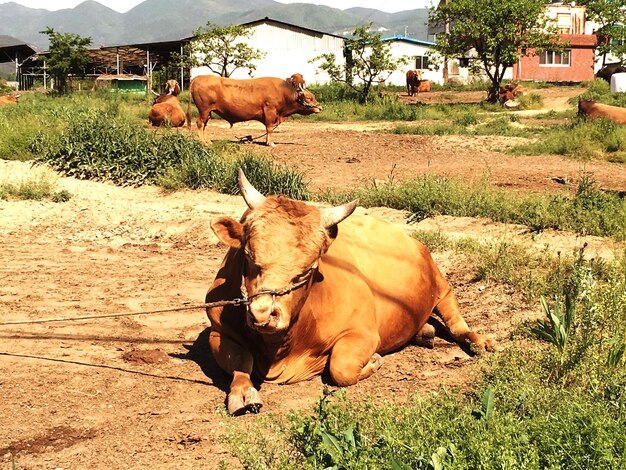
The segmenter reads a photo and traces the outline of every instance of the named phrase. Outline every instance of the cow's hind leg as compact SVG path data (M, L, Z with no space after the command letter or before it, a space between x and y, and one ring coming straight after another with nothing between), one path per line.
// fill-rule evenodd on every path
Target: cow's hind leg
M367 332L347 335L338 340L333 347L330 358L329 367L330 376L333 382L339 386L347 386L355 384L359 381L369 377L381 367L382 363L382 359L380 355L376 353L380 341L378 335Z
M449 286L446 293L441 299L433 311L443 320L446 327L452 336L458 343L472 345L479 351L493 351L495 348L495 341L488 338L481 334L475 332L470 329L460 313L458 302Z
M208 120L210 119L211 109L209 109L200 112L196 122L199 138L204 142L210 144L211 140L206 139L206 131L205 131Z
M224 337L220 334L212 331L209 338L210 347L219 366L233 377L227 399L227 408L230 415L239 415L249 412L257 413L263 404L259 393L253 384L250 378L253 366L253 359L251 353L242 347L236 342Z

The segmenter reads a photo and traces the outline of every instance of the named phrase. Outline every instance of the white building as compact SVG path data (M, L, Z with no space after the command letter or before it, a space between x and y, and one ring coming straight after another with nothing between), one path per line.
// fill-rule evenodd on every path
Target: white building
M434 43L407 37L400 35L396 36L382 39L383 42L389 43L391 57L395 60L405 57L409 59L407 65L393 72L390 77L386 80L386 84L402 86L406 86L406 71L413 70L422 70L422 79L429 80L434 83L443 84L443 74L441 65L434 60L434 53L433 49Z
M326 83L330 81L329 75L317 69L321 61L314 63L309 63L312 59L323 54L335 54L336 64L345 65L344 48L344 37L318 31L271 19L266 18L241 25L253 31L251 35L245 39L246 45L265 53L264 58L254 61L256 68L250 76L247 69L237 69L230 78L243 79L268 76L286 78L295 73L302 74L307 84L320 83ZM206 67L192 68L191 76L215 74Z

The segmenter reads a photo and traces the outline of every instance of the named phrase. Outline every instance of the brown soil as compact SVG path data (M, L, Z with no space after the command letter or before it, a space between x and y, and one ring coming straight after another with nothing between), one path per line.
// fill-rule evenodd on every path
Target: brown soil
M224 398L229 379L215 365L207 348L207 319L202 309L161 314L66 322L0 326L0 459L4 468L41 469L175 468L180 469L215 468L223 461L236 468L242 467L225 442ZM155 187L129 188L59 177L56 184L74 194L70 202L0 201L0 322L148 311L200 304L225 252L207 226L211 217L220 214L238 216L245 210L241 199L205 191L182 191L167 195ZM626 189L625 167L597 162L584 164L552 156L514 157L499 152L514 139L395 136L375 131L392 123L347 123L325 124L286 122L275 133L275 149L257 148L278 162L299 166L314 189L350 187L362 180L400 179L427 173L474 179L487 175L496 184L534 191L555 191L560 187L550 179L554 176L576 179L582 170L591 171L603 186ZM385 358L384 366L373 377L349 389L351 398L402 399L412 392L423 393L445 386L471 384L482 361L442 338L437 338L434 350L410 346ZM537 308L529 309L508 288L479 281L462 256L451 253L435 253L436 260L453 285L468 324L506 345L512 328L522 320L537 316ZM596 255L610 256L612 246L603 240L553 233L536 242L521 227L492 224L482 220L443 217L422 222L423 227L482 239L511 237L557 250L570 250L589 241ZM309 409L323 391L323 381L319 378L290 386L263 384L261 391L265 404L262 413ZM233 130L212 121L208 127L212 137L232 139L242 135L263 133L257 123L236 125ZM37 171L22 163L0 161L0 180L15 180ZM384 208L366 211L396 223L404 223L404 215ZM418 99L445 99L434 93ZM553 99L560 100L574 89L567 89ZM473 97L459 93L457 100ZM236 419L257 420L256 415Z

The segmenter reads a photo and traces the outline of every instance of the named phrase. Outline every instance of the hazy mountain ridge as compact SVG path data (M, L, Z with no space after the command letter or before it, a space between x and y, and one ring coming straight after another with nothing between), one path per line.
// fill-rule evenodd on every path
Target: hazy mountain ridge
M191 36L198 27L205 26L208 21L222 25L246 23L267 17L315 30L341 35L352 32L355 27L369 23L385 37L407 32L409 36L416 39L427 40L427 25L428 9L424 8L394 13L388 13L373 9L356 7L345 10L302 3L284 4L271 0L256 0L252 9L248 0L178 0L172 9L172 0L147 0L125 13L119 13L93 0L87 0L72 9L65 9L52 12L46 10L29 8L12 2L0 5L0 35L10 35L44 50L48 48L47 37L39 32L49 27L61 33L70 32L84 37L91 36L93 47L123 44L175 40Z

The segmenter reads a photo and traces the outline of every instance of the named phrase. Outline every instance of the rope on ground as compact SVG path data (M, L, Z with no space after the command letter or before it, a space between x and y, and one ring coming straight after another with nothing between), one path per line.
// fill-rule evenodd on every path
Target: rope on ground
M0 322L0 326L8 326L26 324L36 324L58 322L74 321L96 319L133 316L159 314L176 312L188 310L210 308L218 306L233 305L240 305L245 303L246 301L242 299L236 299L200 304L174 308L137 312L118 313L95 315L90 315L75 317L66 317L26 320L20 320Z

